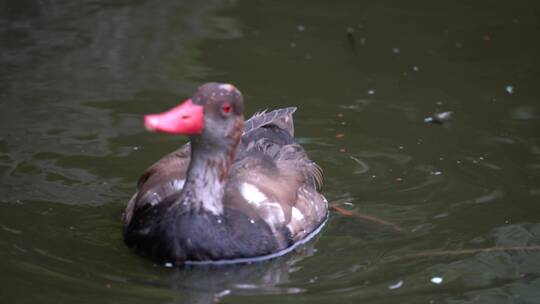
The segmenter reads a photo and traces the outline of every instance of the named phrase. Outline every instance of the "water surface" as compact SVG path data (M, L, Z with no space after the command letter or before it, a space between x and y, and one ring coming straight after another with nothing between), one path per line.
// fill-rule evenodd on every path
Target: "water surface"
M540 246L540 90L540 5L535 1L492 2L474 1L343 1L338 4L325 1L122 1L0 1L0 272L0 293L6 303L205 303L215 301L226 303L540 303L540 251L522 248ZM325 195L346 210L373 216L402 227L404 231L334 212L320 238L295 253L268 263L216 269L170 269L136 256L122 244L120 216L140 174L151 162L185 142L183 138L146 133L142 127L142 114L163 110L187 98L199 84L210 81L232 82L244 92L248 114L261 109L297 105L296 134L310 154L325 170ZM441 111L453 111L453 117L442 125L425 123L423 119ZM471 249L516 247L520 250L462 251ZM430 251L445 251L436 256Z

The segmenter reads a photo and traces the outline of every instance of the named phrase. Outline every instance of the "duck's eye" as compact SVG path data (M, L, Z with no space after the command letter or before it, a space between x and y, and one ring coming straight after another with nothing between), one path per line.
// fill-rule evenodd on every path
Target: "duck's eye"
M222 109L223 113L227 113L226 114L231 112L232 108L230 104L229 103L225 103L222 105Z

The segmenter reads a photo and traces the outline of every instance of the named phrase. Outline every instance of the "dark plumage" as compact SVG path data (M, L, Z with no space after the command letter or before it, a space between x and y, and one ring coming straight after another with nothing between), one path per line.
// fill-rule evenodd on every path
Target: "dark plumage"
M166 113L147 116L145 124L150 129L169 133L190 135L190 143L167 155L148 168L139 179L136 192L129 202L124 215L124 241L139 252L163 262L216 261L259 257L282 251L312 235L325 221L328 211L327 200L318 192L322 185L322 173L319 167L309 159L303 148L295 141L292 115L297 108L287 108L258 113L244 123L243 118L243 100L239 91L230 84L209 83L201 86L192 98Z

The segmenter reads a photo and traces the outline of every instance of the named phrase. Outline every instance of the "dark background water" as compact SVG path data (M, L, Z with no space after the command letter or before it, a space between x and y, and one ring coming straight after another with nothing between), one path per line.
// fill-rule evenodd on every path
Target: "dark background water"
M540 242L540 2L536 1L237 1L54 1L4 1L0 1L0 293L2 303L205 303L217 300L232 303L540 303L540 251L523 249L451 254L467 249L538 246ZM267 263L221 269L178 270L166 268L134 255L122 244L120 215L144 167L186 141L182 138L146 133L142 127L142 114L166 109L189 96L199 84L209 81L231 82L243 90L249 114L260 109L297 105L296 133L310 154L325 170L325 194L331 201L343 203L342 208L377 217L403 227L402 233L379 224L335 213L319 239L295 254ZM425 124L424 118L440 111L453 111L453 118L444 125ZM420 256L432 250L449 251L441 256ZM432 278L442 278L441 284L432 283Z

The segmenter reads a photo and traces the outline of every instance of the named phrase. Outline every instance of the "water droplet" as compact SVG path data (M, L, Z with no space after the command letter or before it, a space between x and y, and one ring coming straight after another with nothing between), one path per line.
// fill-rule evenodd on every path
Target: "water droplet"
M508 85L507 87L506 85L506 92L509 94L513 94L514 92L514 87L512 85Z
M433 277L432 279L431 277L431 282L434 284L441 284L443 282L443 278L441 277Z
M164 266L168 268L169 268L173 267L173 263L169 262L166 262L165 264L164 262Z
M403 281L399 280L401 281L399 281L394 284L389 285L388 288L391 290L397 289L403 286Z
M367 95L374 95L375 94L375 90L371 89L370 90L369 89L367 93L369 94Z
M305 30L305 26L303 25L298 25L297 28L298 31L303 32Z
M392 47L392 52L395 54L399 54L400 52L400 48L394 47L393 49Z
M226 289L222 291L215 294L214 296L217 298L222 298L230 294L231 292L231 290L230 289Z

